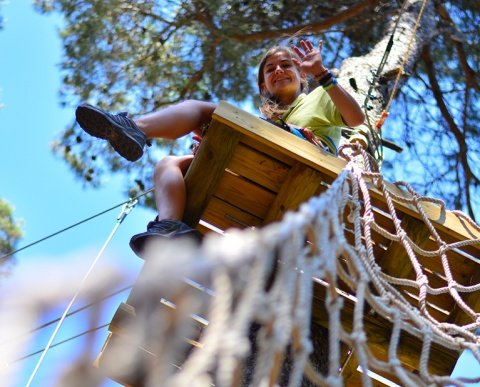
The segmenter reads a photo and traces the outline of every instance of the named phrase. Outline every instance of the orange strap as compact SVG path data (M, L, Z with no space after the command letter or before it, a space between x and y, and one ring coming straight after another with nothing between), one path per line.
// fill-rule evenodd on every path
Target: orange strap
M380 130L383 125L389 114L390 113L384 110L382 113L380 118L375 125L375 128L378 130Z

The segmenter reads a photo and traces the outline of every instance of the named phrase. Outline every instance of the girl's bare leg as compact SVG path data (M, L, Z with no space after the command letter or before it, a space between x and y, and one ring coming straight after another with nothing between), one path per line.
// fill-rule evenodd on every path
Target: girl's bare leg
M178 104L170 106L160 110L136 118L135 122L141 131L149 138L159 137L169 139L175 139L183 136L189 133L194 132L199 135L203 125L209 123L213 112L217 105L213 103L194 100L187 100Z
M187 155L185 156L168 156L163 159L156 165L154 174L155 198L158 215L158 219L182 220L184 213L186 202L186 189L184 176L193 158L193 155Z

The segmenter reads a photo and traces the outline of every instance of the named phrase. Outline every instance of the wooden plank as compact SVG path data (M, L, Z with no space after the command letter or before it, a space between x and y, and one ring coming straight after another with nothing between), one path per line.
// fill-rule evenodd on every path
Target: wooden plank
M415 278L414 269L406 250L402 243L393 242L383 255L381 259L377 261L382 268L382 271L389 275L401 278ZM401 225L412 242L423 248L428 243L430 232L423 222L409 216L404 216L401 222Z
M153 272L159 266L152 260L144 260L144 263L139 274L135 283L131 290L127 299L126 303L134 308L141 307L145 300L145 295L151 295L154 290L149 287L150 282L149 278L151 278ZM160 297L160 293L158 296Z
M453 299L450 294L446 293L437 295L429 294L426 295L426 303L428 312L436 319L441 322L443 322L447 320L451 311L455 304ZM419 304L419 289L417 288L398 285L393 285L405 298L409 302L415 307L418 308ZM428 284L435 288L446 286L446 282L440 279L436 279L434 275L431 273L426 272ZM338 288L348 294L354 296L354 292L347 286L343 286L341 281L339 281ZM343 261L341 257L339 259Z
M391 329L392 327L389 321L376 314L375 315L364 313L364 329L367 336L368 347L376 357L384 361L388 360L388 350L390 343ZM458 356L458 352L452 349L448 349L433 342L428 364L429 371L435 374L442 375L449 375L453 369ZM421 342L418 338L403 331L400 345L398 349L397 356L407 367L418 370L421 352ZM327 328L329 324L328 317L328 313L325 306L326 290L324 286L315 282L314 291L314 297L312 311L312 317L314 322ZM343 307L341 313L342 325L348 332L352 331L354 318L353 312L354 304L350 299L344 298Z
M454 279L459 283L467 286L472 284L472 275L480 270L480 266L477 262L467 255L462 255L461 250L455 250L451 249L446 253L449 269ZM446 281L446 274L440 257L426 257L418 254L417 259L424 268L431 271ZM425 250L430 251L436 251L439 247L433 240L429 240L427 245L425 246Z
M425 299L427 312L435 319L440 322L445 322L448 318L450 314L452 308L454 304L454 301L449 294L435 295L428 294ZM401 292L407 301L411 303L415 308L420 309L419 295L419 291L415 289L406 289Z
M135 309L130 305L126 303L121 303L115 313L109 326L108 330L113 333L124 336L129 337L134 341L139 337L135 329L139 327L137 320ZM196 341L207 324L202 319L191 316L188 322L193 336L188 338L191 341ZM163 299L160 299L157 305L158 309L155 313L159 312L164 314L168 314L172 315L175 314L175 305ZM151 350L147 344L145 347L147 350Z
M254 137L243 136L241 139L241 143L276 160L286 165L291 166L297 161L280 150L274 149L264 142L260 142Z
M184 218L184 222L193 227L196 225L209 200L216 188L217 184L221 177L225 168L228 164L240 137L240 134L217 122L213 121L191 165L186 174L185 179L187 194L187 200Z
M471 266L472 264L476 265L480 265L480 256L479 252L480 244L480 240L473 240L471 245L466 245L456 249L463 254L466 259L462 259L466 264ZM437 229L438 234L443 241L449 244L454 243L460 240L451 235L445 233L441 230Z
M186 176L188 199L185 221L193 227L202 214L215 225L223 229L235 224L239 227L280 219L287 210L296 208L310 197L325 189L320 182L331 183L346 165L345 161L320 150L311 144L232 106L222 102L216 111L210 128ZM434 204L423 202L422 207L445 240L453 241L480 237L480 231L460 220L456 216ZM374 232L376 255L386 272L398 277L411 277L411 265L402 248L396 243L391 245L386 238ZM374 354L383 360L387 359L391 324L380 316L365 314L364 319L369 345ZM396 210L410 237L426 248L436 249L434 242L429 239L415 207L394 198ZM479 260L463 258L460 252L448 252L448 259L454 277L459 283L466 284L480 281ZM430 371L440 374L449 374L459 353L434 344L429 365ZM418 369L421 342L413 336L402 332L402 342L398 355L409 368ZM375 220L389 230L393 231L393 224L389 214L384 212L387 208L383 195L371 184L370 191L375 209ZM438 259L419 257L430 283L442 286L446 284L441 263ZM327 313L323 303L325 290L316 285L313 316L315 322L328 327ZM353 304L347 297L341 314L344 328L351 331L353 318ZM144 291L140 282L134 286L127 302L132 305L141 305L144 301ZM449 295L429 296L427 301L447 310L452 307L452 299ZM478 313L480 306L480 298L478 294L463 295ZM471 322L464 314L455 309L449 320L458 323ZM388 190L402 198L410 198L410 194L387 182ZM477 258L480 245L465 247L464 249ZM141 272L149 271L148 260ZM386 250L378 244L383 244L391 246ZM414 305L414 294L411 298Z
M446 253L449 269L455 281L463 285L470 285L472 276L476 272L480 270L480 265L474 261L461 255L459 251L450 250ZM440 257L426 257L418 254L417 259L424 269L432 272L439 277L444 279L446 282L446 274ZM425 250L430 251L435 251L439 248L431 239L425 247Z
M168 299L177 295L167 294L168 289L162 289L161 284L154 280L159 268L155 260L145 260L141 270L134 285L131 290L125 303L134 308L134 311L140 310L140 308L154 308L157 303L163 298ZM189 291L194 293L196 297L202 301L202 303L208 302L206 293L198 287L188 284L187 283ZM209 284L202 284L202 286L209 286Z
M199 223L196 225L196 229L203 235L210 234L208 233L215 232L221 234L223 233L223 230L218 229L213 225L212 225L207 222L203 221L203 219L200 219Z
M341 375L343 379L345 386L363 386L362 372L357 370L359 365L353 350L350 350L350 353L341 370ZM401 385L400 381L397 377L386 372L375 370L368 370L373 372L391 382ZM391 386L391 384L386 384L376 379L370 379L372 387L376 387Z
M140 387L145 385L144 375L146 371L152 368L156 361L156 356L147 350L138 346L126 337L110 333L100 353L93 364L99 369L100 373L124 386L133 387ZM123 361L125 365L120 362Z
M480 238L480 231L459 219L457 216L435 204L430 202L422 202L421 207L430 221L432 221L434 227L439 229L445 233L450 235L457 240L473 239ZM415 208L398 200L394 200L395 206L397 210L414 217L421 220L421 217ZM406 199L411 199L411 195L389 182L385 182L387 189L399 197ZM384 200L382 195L378 190L371 188L370 191L372 197L380 198L380 200ZM476 247L480 250L480 245Z
M352 377L357 373L358 361L354 355L354 350L350 348L349 351L348 355L341 368L341 374L344 381L345 382L347 382L347 386L349 381L352 382Z
M254 227L262 224L262 219L244 211L216 197L212 197L207 207L202 216L202 219L211 224L223 230L233 227L237 228Z
M296 163L290 170L287 178L272 204L264 220L264 224L267 224L271 222L282 218L286 211L298 209L299 205L315 195L322 179L322 174L315 170L306 166L301 163Z
M239 208L248 213L262 219L265 217L275 197L275 193L255 184L254 183L228 171L225 171L220 180L216 189L215 196L232 205Z
M402 386L402 382L395 376L384 372L372 371L381 377L383 377L385 382L381 381L378 377L376 378L372 374L370 379L371 387L392 387L392 382L398 385L398 386ZM362 371L357 370L349 381L345 383L345 386L349 387L358 386L363 386Z
M449 322L461 326L472 323L476 322L474 318L466 313L456 304L455 304L450 317ZM477 316L480 314L480 291L468 293L462 293L461 296L465 302L472 310L476 312ZM473 285L480 283L480 270L477 269L472 275L470 280L472 286Z
M214 119L225 124L248 137L254 138L259 142L264 144L294 159L323 172L335 178L342 171L346 164L344 160L340 159L308 142L277 127L260 118L254 116L225 102L222 101L212 115Z
M258 141L266 145L286 154L286 155L334 178L342 171L346 164L346 161L320 150L312 144L277 128L273 125L225 102L221 102L213 115L214 119L227 125L246 136L258 139ZM446 233L453 236L458 240L480 238L480 231L472 226L461 220L457 216L435 204L430 202L422 202L421 206L430 220L434 222L437 227ZM403 202L403 199L411 199L411 194L386 181L386 189L401 199L394 199L395 205L398 210L417 218L421 218L416 209L412 206ZM378 198L384 203L383 194L370 184L370 191L373 199ZM475 248L480 250L480 245Z
M250 147L239 143L231 160L227 167L230 171L256 183L274 192L278 192L286 178L290 167L286 164L275 159Z

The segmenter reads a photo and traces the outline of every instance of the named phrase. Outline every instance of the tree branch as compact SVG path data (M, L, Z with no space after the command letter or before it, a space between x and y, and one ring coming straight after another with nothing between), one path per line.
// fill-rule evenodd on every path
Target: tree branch
M202 3L198 1L194 1L195 11L194 19L198 21L204 25L207 29L209 31L213 34L212 35L217 37L221 35L221 34L218 28L217 28L212 20L210 13L208 11L207 7L202 4ZM208 18L206 14L206 13L208 12Z
M467 84L475 89L475 90L480 91L480 87L477 78L477 73L472 69L468 63L466 54L463 46L460 40L450 36L451 40L452 40L457 52L459 61L460 64L465 73ZM459 31L453 20L443 5L444 4L437 4L436 8L440 16L456 31Z
M426 72L429 80L431 89L438 107L450 130L454 136L459 146L459 158L465 175L463 187L466 199L466 204L470 217L475 218L470 195L470 185L473 180L478 180L476 176L473 173L469 165L467 155L468 147L464 136L462 132L455 122L447 107L443 98L442 92L437 79L433 61L430 54L430 45L426 44L422 53L422 58L425 63Z
M284 35L286 36L295 34L299 31L304 30L311 32L320 32L328 29L335 25L346 21L359 14L365 10L379 3L379 0L366 0L352 7L337 14L332 17L317 23L309 23L279 30L275 30L263 31L247 35L235 35L229 36L230 39L245 42L259 41L276 38L280 35Z
M212 41L210 45L209 51L209 55L205 55L206 59L203 63L202 68L195 72L190 78L186 85L182 89L179 94L182 100L185 97L186 93L192 89L193 85L200 81L207 69L213 61L215 57L215 52L219 42L221 38L217 38Z

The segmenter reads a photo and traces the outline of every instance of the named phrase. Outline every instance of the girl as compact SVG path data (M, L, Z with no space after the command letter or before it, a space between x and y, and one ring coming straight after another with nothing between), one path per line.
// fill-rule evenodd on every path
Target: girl
M322 41L316 49L309 40L300 40L300 47L289 48L284 46L277 46L270 49L261 60L258 72L258 86L262 102L260 110L265 117L299 136L324 147L327 151L336 154L341 135L341 127L354 127L363 123L364 115L360 107L353 97L340 86L329 70L324 67L321 55ZM148 138L161 137L169 139L175 139L192 132L200 137L202 128L209 123L216 105L208 102L189 100L140 117L134 121L124 114L114 115L87 104L80 105L76 111L76 118L81 127L91 135L108 140L115 150L127 160L134 161L140 158ZM158 214L157 218L147 225L147 231L132 237L130 244L135 253L140 254L145 243L151 237L175 237L186 235L197 237L199 234L182 222L186 199L186 191L183 177L193 159L193 155L179 156L167 156L156 165L154 174L155 198ZM307 77L312 76L320 86L308 94Z

